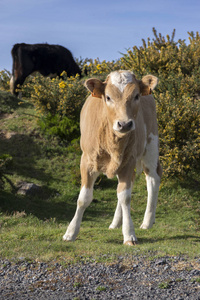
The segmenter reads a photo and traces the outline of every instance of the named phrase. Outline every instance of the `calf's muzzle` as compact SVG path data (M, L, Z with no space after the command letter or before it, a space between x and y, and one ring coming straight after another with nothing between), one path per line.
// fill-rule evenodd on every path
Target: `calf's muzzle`
M117 131L118 131L122 133L125 133L131 131L129 130L133 130L133 120L128 120L127 122L123 121L117 121L117 129L116 127Z

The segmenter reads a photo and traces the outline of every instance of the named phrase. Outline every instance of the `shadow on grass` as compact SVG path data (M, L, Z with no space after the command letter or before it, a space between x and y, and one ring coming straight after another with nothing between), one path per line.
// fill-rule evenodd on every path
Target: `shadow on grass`
M172 187L175 191L176 190L178 185L182 188L188 190L193 194L197 192L200 192L200 174L197 170L196 172L191 172L183 178L178 178L172 177L170 181L171 181L171 189ZM168 189L168 188L167 184L166 186L163 186L162 189L164 190Z
M12 165L8 171L28 178L34 178L38 180L42 180L43 182L47 182L50 178L50 174L46 174L44 169L39 169L35 168L37 156L38 157L42 154L39 145L34 141L33 137L23 134L17 134L13 133L9 136L0 135L0 154L9 154L13 159Z
M137 236L138 240L138 245L149 244L155 244L157 242L166 241L170 241L171 244L171 241L184 240L189 239L193 239L193 242L198 243L200 242L200 237L199 237L195 235L176 235L172 237L166 237L168 236L161 238L140 238L138 234ZM119 245L123 242L121 240L112 238L113 239L108 239L107 238L106 243L112 244Z
M56 222L66 222L71 220L75 211L76 203L72 204L62 201L57 202L51 201L46 192L43 199L41 194L40 197L35 197L19 195L10 193L5 191L1 191L0 204L0 211L6 214L11 215L17 212L24 212L28 215L32 215L43 221L50 219L54 219L55 217Z
M37 139L33 136L23 134L13 133L13 135L6 137L0 134L0 154L9 154L13 159L12 163L8 170L8 173L13 174L17 177L19 177L19 181L25 178L25 181L36 183L41 182L42 188L37 195L31 196L25 196L6 191L2 191L0 197L0 207L2 212L10 214L17 211L21 212L25 211L26 214L31 214L42 220L53 218L56 218L56 222L69 222L72 218L75 212L79 189L72 186L68 194L64 196L60 195L57 190L50 187L50 182L64 182L64 179L52 171L48 172L43 168L37 168L37 160L43 156L46 161L50 155L50 158L59 155L57 152L52 152L53 148L46 151L43 146L37 143ZM98 216L102 216L106 213L109 213L100 200L94 200L92 205L87 209L84 215L84 219L98 222ZM116 190L116 180L108 180L104 177L101 178L95 187L95 190L105 190L108 188L112 188Z
M0 208L1 212L9 214L18 211L20 212L25 211L26 214L31 214L43 220L51 218L55 218L59 221L68 221L72 218L72 214L74 213L76 204L75 199L73 202L73 198L77 197L76 191L70 193L70 201L72 200L72 205L62 200L60 202L57 200L59 195L56 189L50 187L49 182L53 182L62 181L63 179L57 178L55 172L48 172L43 168L37 168L37 161L43 155L46 160L46 154L40 145L36 140L34 136L23 134L14 134L6 137L3 133L0 136L0 155L5 154L9 154L13 159L11 163L6 170L5 175L9 174L19 177L19 182L24 180L29 182L36 183L39 181L41 186L42 187L38 193L32 196L28 196L18 195L16 192L0 190ZM10 176L9 180L14 180Z
M0 91L0 104L1 110L0 115L4 113L9 113L9 114L14 112L18 107L19 109L19 103L20 105L23 101L23 107L26 108L34 106L29 102L25 102L13 95L9 92L5 91Z
M140 238L138 237L139 244L149 244L147 243L152 244L157 242L166 241L171 241L169 242L173 241L182 240L191 239L195 239L194 242L200 242L200 237L195 235L188 234L188 235L186 234L182 234L184 235L176 235L169 237L168 236L160 238L161 237L155 238Z
M94 189L98 191L99 190L105 190L111 188L114 190L118 189L117 188L117 182L118 184L117 178L112 179L108 179L105 175L101 174L97 179L94 186Z
M39 197L26 196L14 194L4 191L1 192L0 201L0 212L10 215L12 215L16 212L24 212L28 215L32 215L43 221L51 219L55 219L55 222L67 224L66 223L71 221L74 215L76 210L77 202L78 195L75 193L74 195L70 194L70 198L66 196L53 196L52 190L48 190L43 193L44 197L43 198L41 193ZM105 215L105 210L103 204L102 207L96 209L88 207L84 214L82 223L86 222L90 222L94 223L94 226L98 228L98 223L102 223L102 219ZM106 214L106 218L110 217L110 220L113 215L113 211L108 210Z
M191 193L193 194L198 191L200 194L200 179L197 180L194 176L193 174L193 176L189 176L186 181L185 179L184 182L180 182L180 186L183 188L190 190Z

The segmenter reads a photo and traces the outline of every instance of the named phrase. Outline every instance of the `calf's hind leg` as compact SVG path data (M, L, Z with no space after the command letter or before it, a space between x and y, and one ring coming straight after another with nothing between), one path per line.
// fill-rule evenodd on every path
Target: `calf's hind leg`
M148 138L149 142L147 143L145 155L142 158L142 163L144 171L146 175L147 189L148 194L147 203L146 209L144 217L143 222L140 228L144 229L148 229L152 227L155 222L155 217L157 202L160 183L162 173L162 169L159 162L159 149L158 145L159 145L158 135L155 135L151 133Z
M81 173L82 183L81 188L77 202L77 206L75 214L67 229L67 230L63 237L63 240L68 241L74 241L76 238L79 232L81 223L85 209L89 206L93 199L93 186L96 179L98 175L97 173L90 175L89 171L88 171L85 157L82 154L81 163Z
M119 200L117 201L117 205L114 215L113 220L109 227L109 229L113 229L118 228L122 225L122 210L121 205Z
M146 172L147 191L148 193L147 204L145 213L142 225L139 227L143 229L148 229L152 227L155 222L155 218L157 202L159 190L160 182L162 173L162 169L158 160L158 165L156 169L148 172Z
M113 229L118 228L122 225L122 209L121 204L118 198L117 205L114 215L112 222L109 227L109 229ZM135 170L133 173L131 185L132 187L135 179Z

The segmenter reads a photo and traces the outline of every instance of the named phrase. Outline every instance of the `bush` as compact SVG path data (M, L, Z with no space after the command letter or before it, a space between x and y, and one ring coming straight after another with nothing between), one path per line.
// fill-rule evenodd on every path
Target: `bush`
M179 175L184 175L193 169L198 171L200 167L200 142L199 125L200 106L199 102L200 94L200 37L198 33L189 32L189 44L186 44L185 40L174 41L175 33L175 29L171 37L168 35L164 37L153 28L154 36L151 42L149 37L146 42L143 38L143 45L139 48L135 46L127 51L119 60L110 62L87 59L78 61L83 71L87 71L89 77L97 76L103 80L112 71L120 69L129 69L133 71L138 78L150 73L159 78L159 83L154 93L157 104L157 112L159 129L161 162L166 176ZM76 77L67 78L64 73L64 79L54 78L56 79L45 78L41 76L33 78L23 88L23 94L30 96L41 118L40 123L41 128L49 134L55 134L70 141L79 135L79 115L83 104L87 96L87 91L83 85L83 81Z
M70 141L74 139L79 137L80 133L78 119L77 121L69 118L65 116L62 116L58 114L54 115L53 115L49 113L48 114L40 118L38 123L39 123L41 130L48 135L52 136L58 136L62 139L67 139Z
M4 69L3 71L0 71L0 90L3 91L9 91L10 89L10 83L11 73L8 71Z
M91 77L96 76L101 79L104 80L109 73L116 70L120 70L122 67L122 65L121 60L112 61L110 62L105 60L101 62L100 61L99 59L91 60L93 59L86 59L85 61L81 63L81 67L86 74Z
M83 104L85 100L87 93L86 89L80 81L79 76L67 78L65 73L63 73L64 79L59 79L58 77L53 79L46 77L38 76L34 77L22 87L22 93L26 95L30 95L32 101L40 117L39 123L43 131L50 135L57 135L70 141L79 135L79 121L80 111Z
M199 131L200 123L200 106L199 102L200 90L200 37L198 31L195 36L193 32L189 33L189 45L186 45L185 41L180 40L174 43L175 30L173 31L171 39L168 35L166 39L160 34L158 35L155 29L153 29L155 38L152 42L148 37L147 44L143 39L143 46L139 48L133 46L133 50L128 50L121 59L125 68L133 70L135 74L139 77L149 73L153 74L159 78L159 83L154 93L157 104L157 111L160 140L160 151L162 164L164 168L164 172L166 176L173 175L183 175L191 170L200 168L200 135Z

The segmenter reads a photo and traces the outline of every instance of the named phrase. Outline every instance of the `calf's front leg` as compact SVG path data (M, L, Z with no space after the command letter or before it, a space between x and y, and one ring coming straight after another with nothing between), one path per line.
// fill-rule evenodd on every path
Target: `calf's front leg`
M98 174L93 174L91 175L87 169L86 159L85 161L84 156L85 155L82 155L81 164L81 174L82 184L81 188L77 202L77 206L75 214L67 229L67 230L63 237L63 240L68 241L74 241L76 238L79 232L81 223L85 209L89 206L93 199L93 186Z
M85 209L89 206L92 201L93 197L93 188L89 188L84 186L81 189L77 202L77 206L75 214L67 229L67 230L63 237L63 240L70 241L74 241L76 238L79 232L81 223Z

